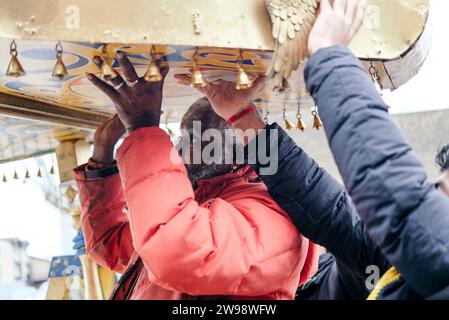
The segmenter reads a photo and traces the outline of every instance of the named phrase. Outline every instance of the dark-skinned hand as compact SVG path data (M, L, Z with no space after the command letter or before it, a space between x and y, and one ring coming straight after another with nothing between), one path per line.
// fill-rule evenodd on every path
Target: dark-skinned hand
M121 137L125 134L126 130L123 124L116 114L115 116L110 119L106 121L99 127L97 129L94 135L94 145L93 158L101 162L105 163L109 163L113 162L113 155L115 146Z
M160 54L156 56L156 64L160 67L160 71L163 79L158 82L146 82L143 77L139 78L133 66L124 52L118 51L116 56L126 81L118 73L116 78L111 80L112 86L89 72L87 77L93 84L110 98L116 107L118 116L125 127L128 133L143 127L154 126L159 126L160 122L164 81L169 69L168 67L161 67L161 60ZM103 63L100 57L95 57L94 62L98 67Z

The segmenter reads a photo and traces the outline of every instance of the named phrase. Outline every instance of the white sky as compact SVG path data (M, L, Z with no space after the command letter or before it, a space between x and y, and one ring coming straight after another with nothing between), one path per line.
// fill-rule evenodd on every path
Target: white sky
M0 181L0 238L18 237L30 242L29 253L35 256L49 258L55 255L66 254L71 254L70 241L74 234L69 225L70 219L61 219L61 214L44 200L43 194L37 185L31 181L25 184L21 182L11 180L6 185ZM443 109L449 108L449 102L447 95L449 88L449 43L448 39L449 21L447 14L449 10L449 0L432 0L431 22L433 29L433 42L429 57L418 75L401 88L394 92L385 94L385 99L392 107L392 113L401 113ZM22 175L26 166L32 167L33 162L22 162L16 164L0 165L0 174L7 172L10 177L15 167L22 170ZM51 163L50 157L46 161Z
M59 211L45 200L44 194L40 186L36 183L37 179L46 179L36 177L38 169L36 163L31 159L3 165L0 164L0 239L16 237L29 242L28 253L33 256L49 259L53 256L59 255L72 254L70 240L75 234L70 225L70 218L66 213L63 217ZM54 160L50 154L42 158L46 162L46 167L50 168ZM58 176L51 176L47 182L56 185L58 182ZM25 169L29 169L32 178L24 182ZM18 172L20 179L15 181L12 177L15 169ZM1 182L2 177L5 172L8 178L8 183Z

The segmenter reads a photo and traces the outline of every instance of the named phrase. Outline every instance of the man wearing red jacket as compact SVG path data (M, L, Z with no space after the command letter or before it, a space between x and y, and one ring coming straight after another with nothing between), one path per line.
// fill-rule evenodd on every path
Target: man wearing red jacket
M256 299L293 299L298 285L308 280L317 269L317 257L315 245L300 235L286 214L270 197L266 188L249 166L236 167L231 164L200 164L185 166L167 134L159 128L164 80L154 83L139 78L123 51L116 55L126 80L119 75L112 81L112 86L90 74L86 76L115 103L118 115L100 127L94 136L94 153L88 164L75 169L82 210L82 228L85 236L87 255L97 263L123 274L111 297L113 299L193 299L197 298ZM218 128L222 131L230 127L214 113L208 101L203 99L193 105L184 118L182 128L192 133L193 120L201 121L201 133L210 128ZM249 105L255 94L263 87L264 77L260 77L252 89L244 90L234 96L229 102ZM114 146L126 131L127 137L116 154L117 162L113 160ZM168 68L160 68L164 79L168 72ZM102 62L97 56L94 61L98 66Z

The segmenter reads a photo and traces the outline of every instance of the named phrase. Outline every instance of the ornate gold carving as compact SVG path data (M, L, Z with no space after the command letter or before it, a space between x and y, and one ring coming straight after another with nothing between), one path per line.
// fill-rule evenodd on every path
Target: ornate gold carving
M288 86L288 79L293 71L297 69L307 56L307 42L309 34L316 16L316 11L318 4L318 0L266 0L266 5L272 21L272 34L276 41L275 46L275 50L272 63L267 74L274 79L274 88L277 90L285 90Z

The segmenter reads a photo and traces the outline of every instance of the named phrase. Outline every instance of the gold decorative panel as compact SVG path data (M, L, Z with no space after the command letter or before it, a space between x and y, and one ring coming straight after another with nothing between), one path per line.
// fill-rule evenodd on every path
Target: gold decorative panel
M108 99L92 86L85 76L86 72L99 73L92 61L93 56L100 54L103 45L107 44L107 50L112 57L117 50L126 51L139 74L143 75L149 63L150 44L156 44L157 51L165 53L171 70L166 80L163 108L165 112L162 121L170 123L179 122L187 107L201 96L195 89L178 84L174 78L175 73L189 73L192 66L192 58L195 48L199 47L198 63L205 77L210 81L220 79L235 80L239 48L243 48L243 68L250 74L256 75L265 73L270 63L274 42L272 38L270 18L267 13L264 0L132 0L128 1L56 0L0 0L0 113L21 118L32 127L33 120L50 131L56 128L79 128L80 132L88 133L114 113L114 108ZM405 83L416 74L426 57L430 46L430 33L426 25L430 0L370 0L363 27L350 47L359 58L372 61L377 68L383 87L394 89ZM291 111L296 110L298 101L305 107L313 106L311 99L304 95L302 67L289 79L293 91L286 93L274 93L270 82L254 102L261 108L269 107L271 115L281 115L284 108ZM10 44L13 37L17 43L18 57L26 72L26 76L15 78L7 77L5 73L10 59ZM55 46L60 39L64 50L62 58L68 70L68 76L61 80L51 76L56 59ZM11 144L2 141L3 159L34 153L31 145L27 145L27 151L17 145L13 155ZM14 131L15 141L43 139L38 133L22 129ZM17 118L1 117L0 134L9 128L21 128ZM365 62L367 70L371 62ZM119 67L115 61L114 67Z

